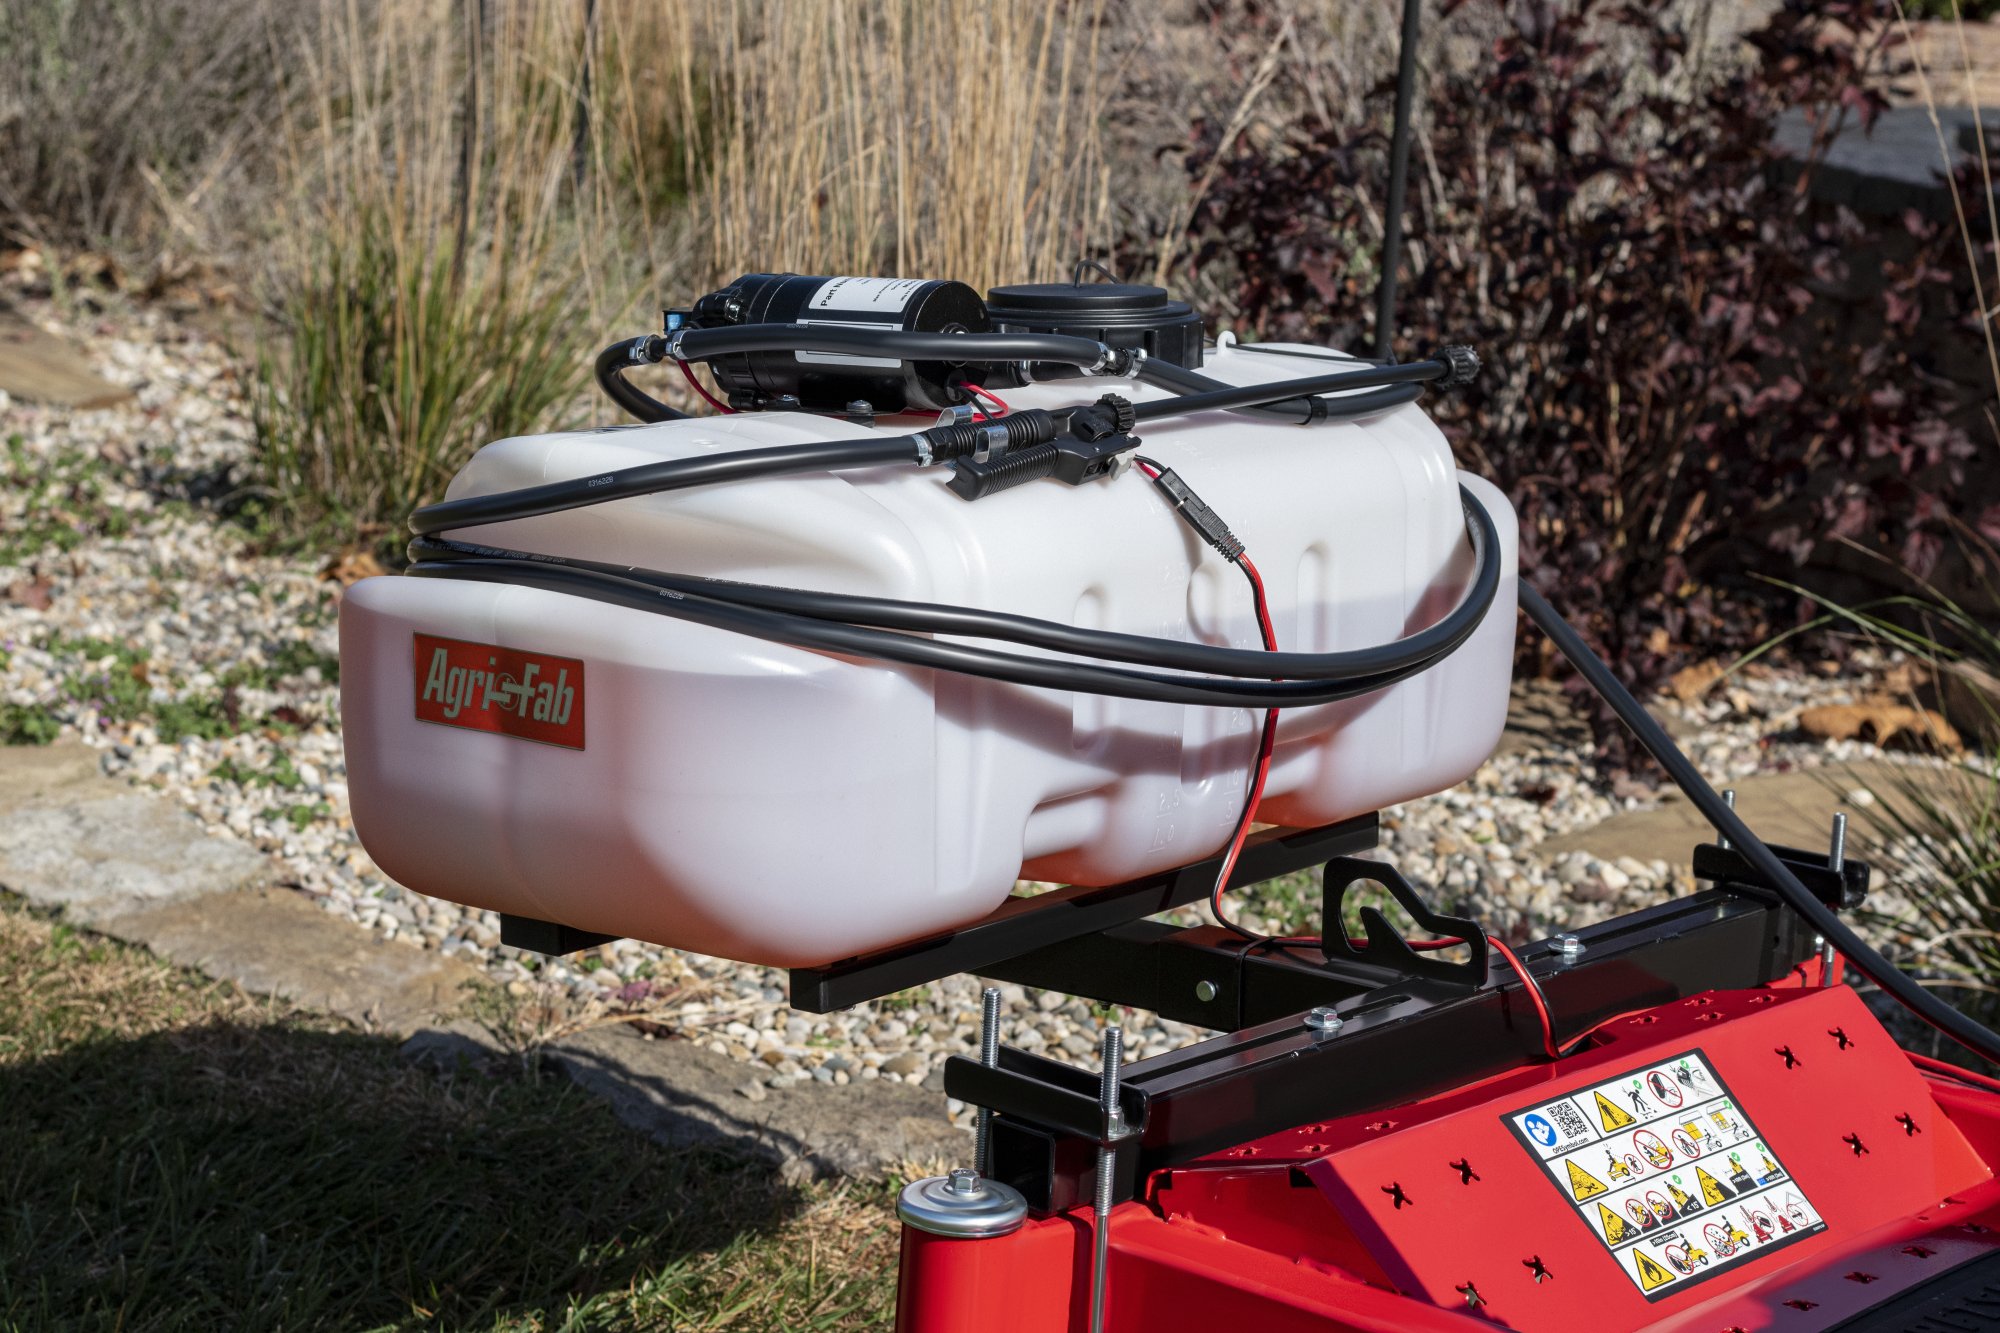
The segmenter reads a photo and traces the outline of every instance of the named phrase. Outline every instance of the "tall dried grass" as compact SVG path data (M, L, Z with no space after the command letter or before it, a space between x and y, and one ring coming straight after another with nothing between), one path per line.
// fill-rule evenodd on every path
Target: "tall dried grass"
M273 291L280 332L261 350L254 408L268 473L294 522L337 519L365 526L387 523L440 490L456 466L481 442L545 425L578 397L604 323L631 309L650 237L613 189L604 127L587 74L596 49L585 9L573 6L420 0L369 8L349 0L321 11L316 31L301 45L284 132Z
M301 51L287 114L274 305L283 331L261 354L256 416L272 481L295 516L385 524L438 491L459 462L484 440L556 422L576 403L596 347L652 323L653 312L745 270L950 276L976 284L1054 275L1108 238L1106 171L1098 141L1100 0L900 0L880 5L834 0L696 7L609 0L577 7L518 0L417 0L374 6L330 5Z
M785 3L674 7L655 22L683 25L667 45L702 52L703 66L681 85L679 115L705 114L696 169L701 193L695 212L710 277L756 269L952 277L977 285L1059 276L1079 255L1109 243L1108 182L1099 131L1105 86L1098 64L1104 0L897 0L879 5L843 0L789 0Z

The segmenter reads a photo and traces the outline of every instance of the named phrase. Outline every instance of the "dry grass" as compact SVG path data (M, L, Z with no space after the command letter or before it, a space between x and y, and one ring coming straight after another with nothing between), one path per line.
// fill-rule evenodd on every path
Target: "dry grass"
M282 189L272 288L281 328L262 350L255 410L268 471L294 522L328 518L383 526L437 492L471 450L490 439L546 426L582 389L602 326L633 306L632 275L647 263L645 230L629 226L599 164L606 151L587 79L595 48L577 7L523 4L463 5L434 0L368 9L352 0L320 11L317 29L301 44L283 136Z
M297 53L284 130L273 300L280 328L261 353L257 417L271 479L290 525L328 519L381 530L432 497L478 444L579 416L590 356L601 344L654 324L656 311L747 270L954 276L976 284L1054 275L1108 238L1096 71L1099 4L1020 0L863 5L842 0L712 7L428 0L371 7L349 0L326 8Z
M690 31L679 41L703 52L714 78L698 170L703 195L696 209L711 273L719 277L758 268L815 273L889 273L957 278L976 285L1058 276L1078 256L1107 246L1106 175L1097 137L1103 84L1097 64L1103 0L899 0L875 6L843 0L800 0L787 4L672 7ZM698 104L700 86L687 84L686 106Z

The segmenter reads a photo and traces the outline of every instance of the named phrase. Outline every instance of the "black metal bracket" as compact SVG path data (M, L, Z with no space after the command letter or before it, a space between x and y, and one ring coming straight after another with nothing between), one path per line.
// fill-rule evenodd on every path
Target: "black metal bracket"
M1828 906L1838 910L1851 910L1863 904L1870 887L1873 867L1867 861L1847 856L1839 870L1833 868L1828 854L1768 843L1769 848L1806 888ZM1777 888L1736 849L1715 844L1700 844L1693 850L1692 869L1696 878L1724 887L1748 887L1775 893Z
M1114 886L1064 888L1029 897L1010 899L992 914L966 927L819 967L793 969L790 974L791 1007L807 1012L824 1013L882 997L947 976L964 973L1003 977L1002 965L1069 942L1096 943L1086 939L1207 898L1221 867L1220 856ZM1379 836L1378 817L1372 813L1339 823L1306 830L1269 829L1247 840L1230 879L1231 889L1307 869L1327 860L1374 848ZM1087 987L1069 993L1092 994Z
M1322 903L1322 949L1329 964L1342 959L1389 968L1404 975L1429 978L1477 988L1485 983L1488 973L1487 941L1483 929L1472 919L1445 915L1433 911L1397 868L1389 864L1345 856L1329 862L1325 868ZM1343 929L1345 900L1355 884L1380 884L1432 939L1451 938L1462 941L1468 952L1464 961L1451 961L1417 952L1374 906L1359 909L1364 938L1357 948Z
M504 913L500 917L501 943L506 946L551 956L565 955L596 947L614 940L620 936L584 930L561 923Z

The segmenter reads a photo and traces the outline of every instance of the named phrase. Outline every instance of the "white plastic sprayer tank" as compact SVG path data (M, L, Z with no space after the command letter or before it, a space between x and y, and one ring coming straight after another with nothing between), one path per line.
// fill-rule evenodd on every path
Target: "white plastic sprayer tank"
M1216 854L1240 817L1261 719L1255 712L1069 694L814 652L552 591L456 580L383 577L356 584L341 608L342 711L354 820L370 856L400 884L458 902L756 963L793 967L827 962L974 921L1004 901L1019 878L1106 885ZM1236 530L1265 578L1280 648L1322 652L1387 643L1432 623L1458 601L1473 566L1457 489L1471 487L1500 529L1501 591L1476 634L1441 665L1390 689L1341 703L1284 711L1259 821L1307 827L1390 806L1461 782L1491 753L1505 720L1514 624L1515 521L1501 493L1456 469L1442 434L1416 405L1313 429L1216 412L1145 426L1143 452L1173 468ZM463 532L483 544L758 583L983 607L1099 629L1259 648L1247 581L1186 528L1137 471L1074 488L1041 480L969 504L945 488L949 469L895 467L781 478L649 496ZM869 428L818 416L762 413L516 438L483 448L449 488L456 499L667 459L921 427L907 418ZM1310 362L1234 349L1226 338L1202 369L1216 380L1243 385L1319 372ZM470 664L535 722L507 734L441 713L453 664L465 719L482 718ZM1082 380L1009 392L1014 409L1088 403L1104 392L1166 396L1124 381Z

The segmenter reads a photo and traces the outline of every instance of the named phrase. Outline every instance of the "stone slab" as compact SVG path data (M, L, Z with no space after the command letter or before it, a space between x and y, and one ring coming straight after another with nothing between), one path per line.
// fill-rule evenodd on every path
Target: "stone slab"
M1767 842L1805 848L1826 846L1834 813L1849 814L1849 848L1855 855L1866 857L1871 840L1869 819L1845 802L1847 792L1866 787L1889 800L1890 782L1899 776L1925 781L1928 770L1873 761L1851 766L1755 775L1734 781L1739 815ZM1579 849L1608 861L1626 855L1643 862L1658 859L1673 865L1686 864L1696 844L1714 841L1713 829L1685 797L1674 791L1659 807L1617 814L1594 825L1549 838L1527 852L1546 861Z
M338 1015L364 1030L402 1037L432 1025L462 1008L481 975L467 962L379 938L349 922L335 918L295 891L272 888L211 894L131 909L92 923L92 929L147 948L170 961L234 983L249 991Z
M267 883L272 869L264 855L234 840L210 836L197 818L162 797L101 775L93 752L82 746L0 747L0 885L40 907L59 908L84 923L137 905Z
M943 1095L913 1086L870 1080L839 1086L814 1083L780 1091L754 1084L759 1100L744 1095L763 1071L689 1042L645 1039L624 1024L593 1028L543 1048L542 1056L610 1105L620 1119L670 1148L728 1146L771 1160L788 1180L839 1175L880 1176L914 1165L969 1164L971 1137L948 1122Z
M5 307L0 305L0 391L21 399L81 410L109 407L132 397L130 390L106 381L89 369L75 348Z

